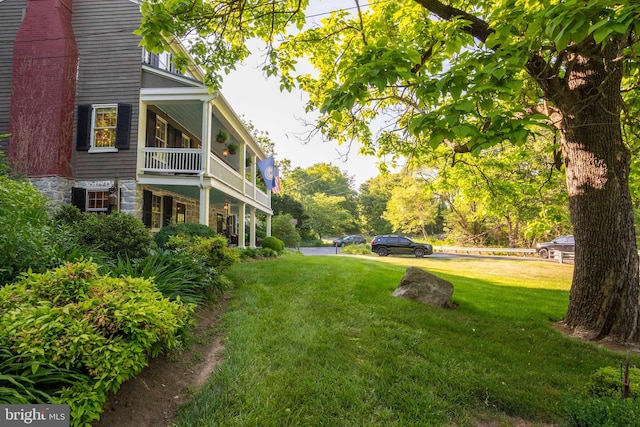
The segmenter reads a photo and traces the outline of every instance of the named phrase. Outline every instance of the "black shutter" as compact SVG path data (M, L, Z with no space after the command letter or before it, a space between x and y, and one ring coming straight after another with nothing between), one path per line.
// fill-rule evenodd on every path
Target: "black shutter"
M152 224L152 192L147 190L143 190L143 216L142 221L146 227L150 228Z
M168 123L167 130L167 147L171 148L175 148L176 147L175 143L176 129Z
M172 223L173 215L173 197L169 196L163 196L163 226L166 226Z
M79 209L83 212L86 210L86 189L83 188L73 187L71 197L71 204Z
M121 149L129 149L130 145L131 118L132 114L132 104L118 104L117 113L116 140L115 144L116 148Z
M91 118L91 113L92 109L91 105L79 105L77 108L77 132L76 151L88 151L90 147Z
M147 115L146 138L146 147L155 147L156 145L155 141L156 131L156 115L154 112L147 110Z
M176 129L175 130L175 142L174 147L178 148L182 148L182 133L180 130Z

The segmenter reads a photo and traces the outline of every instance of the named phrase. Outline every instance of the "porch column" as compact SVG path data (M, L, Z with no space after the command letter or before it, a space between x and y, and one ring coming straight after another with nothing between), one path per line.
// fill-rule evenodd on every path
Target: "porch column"
M211 147L212 139L211 134L212 118L212 108L211 104L208 100L203 102L202 119L202 168L204 176L210 176L211 172L210 170L211 158Z
M243 248L246 247L245 238L245 227L246 203L242 202L239 204L238 223L238 246Z
M249 247L256 247L256 208L252 206L250 208L249 237Z
M267 215L266 222L266 234L267 236L271 236L271 223L272 215Z
M199 223L209 226L209 216L210 208L209 210L210 198L210 191L211 187L207 186L201 181L200 185L199 194Z

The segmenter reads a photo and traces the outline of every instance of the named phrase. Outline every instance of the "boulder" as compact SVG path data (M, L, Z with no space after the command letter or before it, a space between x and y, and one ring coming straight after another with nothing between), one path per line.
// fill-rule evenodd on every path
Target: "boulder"
M406 272L400 283L392 295L398 297L412 300L438 307L449 308L454 306L452 302L453 284L426 271L415 267L409 267Z

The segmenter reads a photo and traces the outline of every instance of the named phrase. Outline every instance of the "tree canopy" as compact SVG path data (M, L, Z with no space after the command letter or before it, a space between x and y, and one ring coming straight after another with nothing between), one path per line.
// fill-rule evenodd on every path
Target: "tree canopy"
M317 26L305 26L306 0L233 0L221 1L151 0L142 4L144 16L140 31L148 48L162 49L165 35L190 36L191 52L207 71L208 82L215 86L222 75L248 54L246 40L259 37L268 45L265 73L279 76L283 90L298 86L309 94L308 108L320 111L317 127L327 136L347 144L357 138L367 152L390 158L405 156L418 160L430 156L431 150L441 145L448 147L456 158L466 153L477 155L499 143L525 144L544 129L555 132L559 164L565 167L572 225L576 241L576 266L565 324L577 335L597 340L605 337L634 342L640 341L640 307L638 303L638 263L632 200L629 188L632 140L637 134L638 95L640 24L640 3L609 0L489 0L476 2L427 0L381 1L334 11ZM303 58L315 68L315 74L296 73L296 65Z

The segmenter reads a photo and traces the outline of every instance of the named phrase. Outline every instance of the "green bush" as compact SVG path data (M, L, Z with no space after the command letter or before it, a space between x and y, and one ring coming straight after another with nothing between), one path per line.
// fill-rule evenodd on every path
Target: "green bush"
M353 245L348 245L343 247L340 251L341 253L345 254L364 255L371 254L371 249L370 245L366 244L355 244Z
M235 249L227 247L227 240L223 236L219 236L207 238L198 236L191 238L181 235L177 235L170 238L166 245L167 248L185 251L188 254L198 260L200 260L220 273L226 270L240 260L238 253Z
M225 283L215 269L183 251L163 250L152 251L148 257L133 260L126 258L120 259L113 271L114 275L121 276L141 277L148 279L153 279L159 291L166 297L172 300L179 299L185 303L202 304L210 300L215 300L218 295L225 290Z
M640 427L640 402L636 400L615 398L590 398L588 399L576 399L572 401L567 405L564 420L567 426L572 427Z
M272 222L272 236L276 237L283 241L285 246L291 248L298 248L300 244L301 238L299 233L293 224L293 217L289 214L281 214L273 217Z
M26 181L14 180L4 175L0 175L0 286L14 280L21 272L25 272L31 269L37 272L44 272L49 267L54 254L54 248L55 238L50 227L48 226L49 216L46 210L46 200L39 191Z
M54 216L55 223L59 229L65 229L70 230L70 234L75 237L76 244L91 251L99 250L115 261L119 256L134 257L144 256L146 252L156 247L153 236L140 220L131 215L119 212L109 214L99 213L84 213L74 206L67 205L60 208Z
M587 384L587 392L590 397L601 398L606 397L621 398L623 391L623 373L621 368L608 367L604 367L592 374ZM629 370L629 375L630 397L637 400L640 395L640 369L631 367Z
M79 382L53 395L55 403L68 403L71 408L72 426L85 425L98 418L108 393L117 391L121 384L140 372L147 363L147 356L155 357L163 350L180 346L179 335L189 323L193 312L193 306L177 301L173 302L165 298L157 291L153 282L143 279L98 276L96 264L87 261L66 265L42 274L27 274L16 283L0 289L0 348L6 348L21 359L42 364L52 363L65 368L83 371L90 377L90 384Z
M193 238L197 236L204 237L214 237L218 235L212 228L204 224L188 223L181 223L179 224L170 224L162 228L159 232L155 234L154 239L159 248L164 248L169 240L172 236L181 235Z
M115 260L118 256L139 257L143 256L147 251L156 247L153 236L140 220L131 215L118 212L116 212L108 215L104 214L86 214L87 217L83 224L84 229L81 232L80 242L84 245L94 248L98 248Z
M277 253L279 254L283 252L285 247L284 242L276 237L272 236L268 236L263 239L262 243L262 247L271 249Z
M256 259L273 257L277 257L277 253L269 248L239 248L237 249L240 259L244 260L249 259Z

